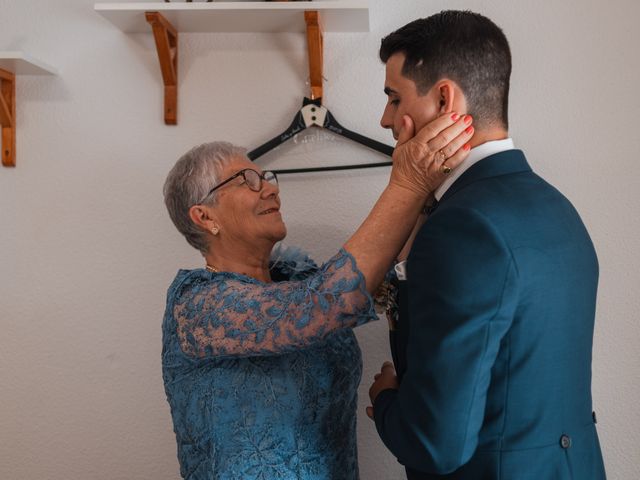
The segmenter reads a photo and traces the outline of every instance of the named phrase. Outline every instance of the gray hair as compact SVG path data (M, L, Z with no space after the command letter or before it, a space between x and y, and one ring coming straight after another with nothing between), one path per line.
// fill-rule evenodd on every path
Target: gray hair
M209 191L219 182L223 167L229 163L233 158L246 157L246 149L239 147L227 142L210 142L193 148L179 159L169 173L164 184L163 190L164 200L169 214L175 226L184 236L189 244L200 251L204 256L209 250L208 240L209 233L194 223L189 216L189 209L202 201ZM216 201L216 192L206 199L205 205L213 205Z

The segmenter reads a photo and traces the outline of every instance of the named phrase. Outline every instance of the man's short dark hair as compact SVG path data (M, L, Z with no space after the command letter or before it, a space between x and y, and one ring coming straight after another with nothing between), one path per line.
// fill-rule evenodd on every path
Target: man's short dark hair
M463 91L467 100L469 113L473 115L476 127L499 126L508 127L508 105L509 83L511 71L511 56L508 42L502 30L489 19L479 14L468 11L443 11L432 16L412 22L385 37L382 41L380 51L381 60L386 63L391 56L397 53L404 53L406 58L402 71L403 75L415 82L419 95L424 95L440 79L447 78L457 83Z

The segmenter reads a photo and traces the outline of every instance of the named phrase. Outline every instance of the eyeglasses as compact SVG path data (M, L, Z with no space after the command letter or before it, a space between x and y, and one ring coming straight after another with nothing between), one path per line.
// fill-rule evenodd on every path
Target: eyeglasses
M273 185L277 185L278 181L275 172L269 171L265 171L261 174L254 170L247 168L236 173L212 188L202 199L198 204L202 204L214 191L238 177L242 176L246 185L247 185L249 189L255 192L260 192L262 188L262 182L263 180Z

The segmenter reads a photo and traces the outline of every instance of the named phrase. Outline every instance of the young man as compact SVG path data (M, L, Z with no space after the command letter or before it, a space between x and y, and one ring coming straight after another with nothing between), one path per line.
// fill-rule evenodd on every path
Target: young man
M435 479L600 480L605 476L591 399L591 362L598 270L593 244L577 212L562 194L531 171L523 152L515 149L508 132L508 100L511 59L509 45L502 31L491 20L472 12L448 11L406 25L383 39L379 56L386 65L387 105L380 123L397 137L405 115L412 117L416 130L440 114L463 111L473 116L475 130L471 153L435 193L436 206L415 237L406 263L399 264L399 317L394 334L399 341L393 346L398 378L392 364L386 363L369 391L373 407L369 409L383 442L406 468L408 479Z

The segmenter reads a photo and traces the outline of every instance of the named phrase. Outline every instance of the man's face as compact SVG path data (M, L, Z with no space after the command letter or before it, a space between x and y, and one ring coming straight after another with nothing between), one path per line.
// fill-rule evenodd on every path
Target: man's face
M380 122L382 127L391 129L396 140L401 129L403 115L409 115L413 120L416 132L440 114L440 95L438 89L434 86L424 95L419 95L415 83L401 74L404 63L405 53L396 53L389 58L386 64L385 92L389 98Z

